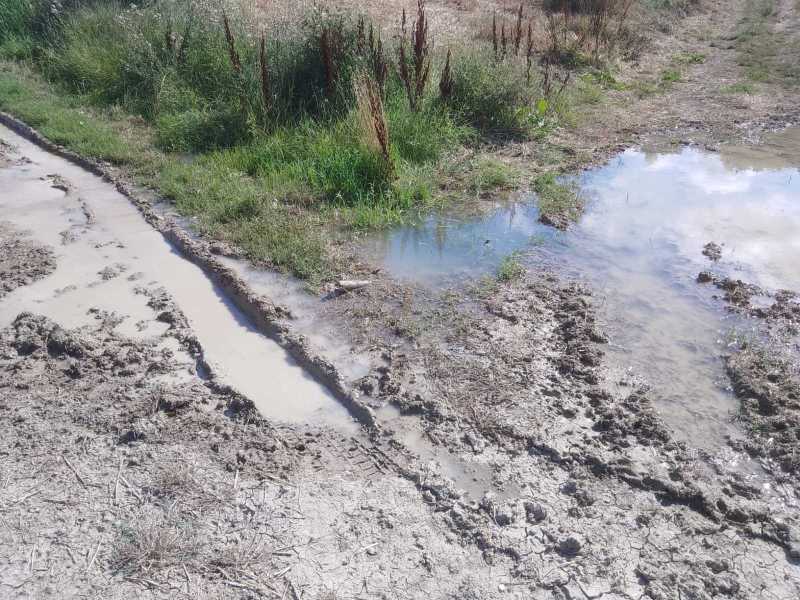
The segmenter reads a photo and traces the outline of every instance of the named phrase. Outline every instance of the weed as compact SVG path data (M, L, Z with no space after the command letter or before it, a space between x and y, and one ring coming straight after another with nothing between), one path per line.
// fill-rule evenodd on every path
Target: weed
M665 69L661 75L661 81L665 83L672 83L677 82L681 80L681 73L676 69Z
M406 14L404 9L402 14L400 47L399 54L399 73L405 87L411 111L417 111L424 96L430 73L430 53L428 23L425 12L425 0L417 0L417 16L410 33L410 38L413 55L408 57L406 51Z
M496 63L483 51L479 49L464 54L452 66L452 89L448 104L459 118L485 133L524 134L529 128L537 91L534 87L526 82L525 67L517 62L507 61Z
M673 57L674 62L685 65L698 64L703 64L706 59L706 55L702 53L696 52L689 52L685 53L681 53L677 54Z
M357 110L361 139L364 146L378 153L383 161L387 176L390 177L394 172L393 160L390 152L389 131L379 86L368 76L363 74L355 80L355 93L357 104Z
M506 283L518 280L524 276L526 271L524 266L520 262L520 258L519 254L515 253L503 258L499 265L497 272L497 280Z
M547 173L536 178L533 183L533 188L536 193L539 211L544 220L563 226L578 219L582 212L584 203L578 191L576 185L559 181L553 173Z
M477 193L490 191L500 189L507 189L513 186L518 182L519 176L518 172L512 167L496 159L485 157L472 161L469 172L469 186L472 191Z
M130 525L125 526L120 533L121 543L117 544L112 562L117 570L130 573L146 572L152 569L178 565L196 556L198 548L197 540L192 537L191 527L175 520L171 515L153 516L148 515L136 520L132 520Z
M738 83L732 84L721 87L720 91L725 94L753 94L755 91L755 86L750 83L740 82Z

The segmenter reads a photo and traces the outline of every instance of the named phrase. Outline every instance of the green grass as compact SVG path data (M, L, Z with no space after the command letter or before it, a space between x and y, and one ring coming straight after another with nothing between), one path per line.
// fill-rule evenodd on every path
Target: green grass
M510 282L518 280L522 278L526 272L525 267L521 264L519 255L515 253L504 258L499 264L497 272L497 280L501 282Z
M676 69L665 69L661 75L661 81L666 84L670 84L681 80L681 73Z
M45 136L81 154L118 165L139 185L150 187L174 202L180 214L195 217L201 231L239 245L248 256L313 282L322 281L338 268L327 249L336 236L354 229L376 229L408 220L443 201L438 183L456 157L498 138L542 139L569 109L567 99L551 104L542 99L537 77L526 78L524 58L495 62L487 43L452 53L453 92L447 99L440 98L437 84L444 55L433 54L430 83L417 111L411 110L401 80L390 66L383 96L388 137L387 153L375 145L371 121L362 117L353 89L356 73L372 70L371 58L359 50L355 17L310 11L300 22L266 24L267 94L262 85L258 33L233 7L229 13L235 53L242 68L235 67L219 15L200 3L154 0L138 7L119 1L65 0L53 5L48 0L0 0L0 107L40 130ZM498 161L484 158L472 162L459 182L462 191L482 192L516 186L519 173ZM319 41L323 31L335 32L336 74L331 85ZM590 103L602 90L617 84L609 74L599 72L580 102ZM386 35L386 61L394 62L398 47Z
M188 165L176 156L164 153L149 142L150 129L129 118L115 119L113 113L83 107L83 98L55 92L46 82L23 65L0 63L0 108L29 123L50 139L87 157L108 161L126 168L138 184L151 187L173 201L181 214L198 217L201 230L240 246L251 259L265 261L275 267L316 283L329 276L333 265L326 253L326 234L323 219L312 211L306 211L278 201L264 182L247 176L228 166L216 155L201 157Z
M516 185L519 180L519 174L516 169L496 159L489 157L481 157L470 164L468 172L469 185L469 189L476 193L488 192L500 189L508 189Z
M728 85L721 87L720 91L725 94L753 94L755 91L755 87L753 84L745 82L740 82Z
M580 216L583 209L583 200L578 192L577 187L573 184L559 181L554 174L550 173L537 177L533 183L533 188L536 193L540 214L547 217L556 222L575 222Z
M677 54L673 57L673 61L679 64L686 65L699 64L703 64L706 59L706 55L702 53L696 52L688 52L686 53L681 53Z

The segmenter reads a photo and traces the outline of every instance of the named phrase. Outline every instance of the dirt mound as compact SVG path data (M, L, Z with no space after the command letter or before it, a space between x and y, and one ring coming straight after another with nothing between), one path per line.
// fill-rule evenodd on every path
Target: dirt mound
M0 222L0 298L19 287L29 284L46 276L54 271L56 267L56 261L55 256L51 249L37 244L8 224Z

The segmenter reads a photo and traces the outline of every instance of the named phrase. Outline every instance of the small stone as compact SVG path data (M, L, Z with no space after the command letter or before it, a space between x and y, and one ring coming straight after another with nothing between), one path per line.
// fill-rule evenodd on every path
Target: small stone
M703 271L698 274L696 280L699 283L708 283L713 281L713 275L707 271Z
M574 556L580 553L583 546L583 542L578 536L573 534L559 540L557 549L559 553L565 556Z
M530 501L525 501L524 504L527 522L536 523L543 521L547 515L547 511L541 504Z
M561 492L568 495L574 495L577 491L577 483L573 480L569 480L563 484L562 484L561 488Z

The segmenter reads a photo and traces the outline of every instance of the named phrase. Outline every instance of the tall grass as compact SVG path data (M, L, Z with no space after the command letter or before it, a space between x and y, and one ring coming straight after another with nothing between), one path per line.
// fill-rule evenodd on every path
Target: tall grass
M426 206L435 194L437 169L453 150L499 132L527 136L541 108L539 81L530 76L531 52L518 57L523 30L520 15L505 44L514 47L506 60L497 62L488 47L469 49L435 47L422 0L402 39L394 39L360 17L332 12L310 12L294 21L262 22L233 2L210 3L205 0L152 0L139 7L117 0L0 0L0 55L25 61L75 103L132 115L146 123L159 152L196 154L190 166L171 159L152 168L161 170L149 181L173 199L181 211L198 216L205 229L242 245L306 278L320 270L322 245L310 220L336 215L352 227L373 227L396 221ZM295 208L307 215L297 223L285 216ZM288 213L272 210L277 205L289 207ZM107 153L126 153L116 146Z

